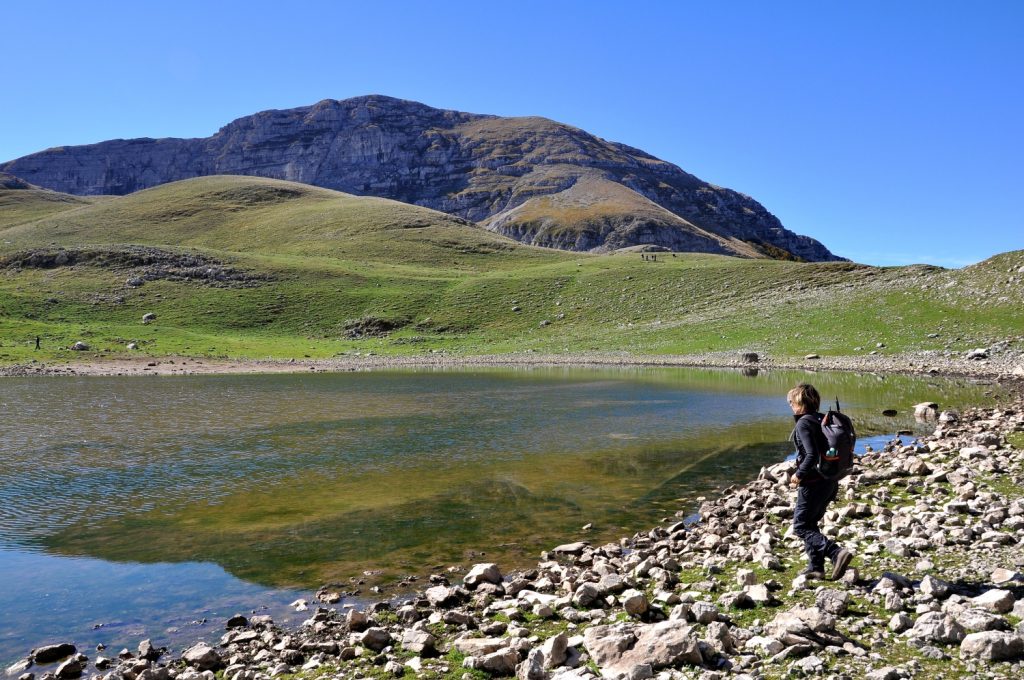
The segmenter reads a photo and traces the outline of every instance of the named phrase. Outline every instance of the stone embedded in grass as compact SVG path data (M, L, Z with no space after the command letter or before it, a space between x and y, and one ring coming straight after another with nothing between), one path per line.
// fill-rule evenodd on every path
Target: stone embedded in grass
M822 589L817 593L815 601L817 607L823 611L835 615L839 616L845 613L848 607L850 600L850 596L848 592L843 590L829 589Z
M156 320L156 316L155 313L150 312L143 315L142 319L142 323L147 324L152 322Z
M749 569L738 569L736 576L736 583L741 586L753 585L757 583L757 577L754 571Z

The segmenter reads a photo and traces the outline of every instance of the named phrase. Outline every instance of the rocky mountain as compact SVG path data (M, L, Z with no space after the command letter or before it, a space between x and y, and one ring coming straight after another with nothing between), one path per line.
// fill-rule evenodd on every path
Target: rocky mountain
M0 164L0 169L40 186L76 195L125 194L171 181L216 174L252 175L295 181L362 195L385 197L454 214L526 243L579 251L606 250L639 245L663 246L672 250L821 261L840 260L817 240L787 231L776 217L749 196L710 184L638 149L607 141L572 126L537 117L507 118L437 109L415 102L375 95L342 100L325 100L309 107L266 111L235 120L207 139L118 139L85 146L57 147Z

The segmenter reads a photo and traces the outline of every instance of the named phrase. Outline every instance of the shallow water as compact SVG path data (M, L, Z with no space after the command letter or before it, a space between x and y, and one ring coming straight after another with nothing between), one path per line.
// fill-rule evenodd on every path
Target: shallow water
M762 466L785 458L792 421L783 394L797 381L811 379L826 397L838 393L864 436L915 428L911 405L928 399L952 406L990 402L989 386L951 380L775 371L749 376L738 371L668 368L532 369L383 371L366 373L132 378L8 378L0 382L0 399L5 417L0 456L0 661L12 660L40 643L69 639L80 644L134 645L144 635L171 646L205 634L213 641L225 616L267 605L280 620L288 602L329 581L369 597L368 584L486 559L507 567L536 560L539 551L570 540L612 541L677 512L693 512L698 496L749 478ZM879 414L890 406L901 413L893 419Z

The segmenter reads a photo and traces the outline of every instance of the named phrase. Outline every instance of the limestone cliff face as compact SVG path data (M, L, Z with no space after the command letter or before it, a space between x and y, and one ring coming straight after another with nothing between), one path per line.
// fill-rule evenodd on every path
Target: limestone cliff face
M213 174L255 175L301 182L357 194L386 197L455 214L522 241L573 250L603 250L641 244L660 245L674 249L753 256L778 255L780 250L810 261L839 259L815 239L791 233L753 198L702 181L671 164L628 146L603 140L579 129L542 118L505 118L437 109L418 103L376 95L343 100L325 100L310 107L262 112L233 121L209 138L113 140L92 145L54 148L1 164L0 169L46 188L73 194L125 194L171 181Z

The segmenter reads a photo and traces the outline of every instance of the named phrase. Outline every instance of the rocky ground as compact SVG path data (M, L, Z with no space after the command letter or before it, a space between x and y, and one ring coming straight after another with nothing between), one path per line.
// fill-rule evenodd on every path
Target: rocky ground
M332 606L339 596L324 589L299 630L282 630L267 616L232 617L221 639L207 639L177 655L143 642L138 650L88 657L69 645L40 648L7 672L20 680L60 680L87 675L113 680L176 680L405 677L456 678L516 677L525 680L548 678L772 678L813 676L891 680L916 677L1020 678L1024 674L1024 398L998 408L925 415L936 418L935 434L912 441L893 440L883 450L863 456L827 514L824 529L856 554L852 567L838 581L810 581L799 573L804 565L800 543L789 531L794 494L787 484L790 462L763 469L757 479L702 503L698 519L677 516L648 531L608 545L566 544L545 552L535 569L505 574L494 564L478 564L466 573L433 573L429 588L408 599L377 603L363 610Z
M634 355L622 353L573 353L550 355L528 352L514 354L467 356L435 352L422 355L384 356L367 353L350 353L327 359L256 360L185 357L104 356L83 351L81 359L62 362L37 362L0 366L0 376L59 375L148 375L241 373L332 372L411 367L536 366L572 365L579 366L676 366L739 368L749 371L768 369L840 370L889 373L921 373L994 379L1018 379L1024 376L1024 351L1016 348L1019 343L1004 342L966 352L930 351L895 354L869 354L835 357L810 355L806 358L788 358L736 352L720 352L686 355Z

